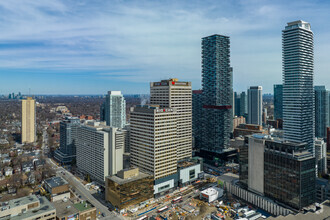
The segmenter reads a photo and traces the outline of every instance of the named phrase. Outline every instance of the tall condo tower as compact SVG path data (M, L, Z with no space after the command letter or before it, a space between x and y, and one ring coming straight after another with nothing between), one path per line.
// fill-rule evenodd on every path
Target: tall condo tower
M22 101L22 128L21 137L22 143L32 143L36 141L36 117L35 100L31 97L27 97L27 99L23 100Z
M251 86L248 90L248 124L251 124L262 125L262 115L263 111L262 91L262 87L260 86Z
M314 69L313 48L313 33L311 30L311 26L309 23L299 20L300 21L289 22L282 32L283 78L283 119L284 139L296 142L307 142L307 147L314 155L314 136L315 132L314 115L314 99L313 76Z
M202 149L211 152L221 152L229 146L230 138L230 134L232 130L233 107L233 81L232 68L230 65L230 40L228 36L216 35L212 35L202 39L202 73L203 99L202 97L203 105L202 141Z
M167 80L163 80L159 82L150 82L150 101L151 105L158 105L165 108L175 108L177 117L177 157L178 161L192 156L192 95L191 82L182 82L175 79L171 79Z
M104 108L104 117L107 126L119 128L124 128L126 124L126 102L123 96L120 91L109 91L106 97L106 100Z

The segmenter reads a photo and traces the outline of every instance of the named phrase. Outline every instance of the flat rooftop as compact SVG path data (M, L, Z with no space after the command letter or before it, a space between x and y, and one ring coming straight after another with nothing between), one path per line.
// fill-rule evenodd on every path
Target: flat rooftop
M28 210L26 213L22 213L21 215L14 216L9 219L13 220L18 220L30 218L36 215L42 215L43 213L47 213L51 211L54 212L56 211L55 207L47 200L47 198L42 196L42 197L38 198L40 199L36 198L40 201L40 207L39 207L32 209Z
M141 179L146 178L152 176L150 175L149 175L140 171L139 170L139 174L136 176L130 178L124 179L123 179L119 177L114 175L115 176L108 176L105 178L107 178L120 185L121 185L131 182Z
M183 162L179 162L177 166L179 167L177 168L184 168L189 167L197 164L191 161L181 161Z
M74 204L69 200L68 199L65 203L63 200L58 200L60 201L53 202L54 207L55 205L56 211L56 215L61 219L62 217L71 215L78 214L79 212L77 208L75 208Z
M40 201L39 200L36 195L32 195L24 197L23 197L16 199L15 199L8 201L8 205L4 205L4 203L2 203L1 207L8 207L10 206L12 208L25 205L33 203Z
M82 212L88 210L92 208L94 208L94 206L88 202L84 201L83 203L77 203L72 205L79 211Z
M52 188L68 184L68 182L64 179L60 177L53 177L45 180L45 184L49 185Z

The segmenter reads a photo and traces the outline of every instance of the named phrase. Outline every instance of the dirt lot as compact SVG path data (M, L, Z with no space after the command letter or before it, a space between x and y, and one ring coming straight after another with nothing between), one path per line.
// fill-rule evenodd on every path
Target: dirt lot
M19 189L18 190L17 192L16 195L14 194L4 194L0 195L3 197L0 200L0 202L3 202L18 198L30 195L31 192L32 194L32 189L28 187L23 188Z

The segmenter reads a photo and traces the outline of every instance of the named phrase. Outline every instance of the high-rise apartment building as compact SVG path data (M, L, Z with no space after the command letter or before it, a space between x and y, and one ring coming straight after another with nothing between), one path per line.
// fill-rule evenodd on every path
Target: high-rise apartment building
M287 140L297 142L307 142L309 151L314 153L314 136L315 132L314 115L314 90L313 83L314 61L313 38L313 33L311 30L311 26L309 23L299 20L300 21L289 22L282 32L283 66L283 122L284 138Z
M36 105L35 100L31 97L27 97L27 99L23 100L22 101L22 122L21 141L23 143L32 143L36 141Z
M72 162L76 157L76 146L77 130L80 125L80 119L76 117L67 117L64 121L60 122L60 147L55 151L54 158L62 164L68 164Z
M329 93L326 89L325 86L316 86L314 87L315 93L315 137L322 138L326 138L326 129L329 125L329 98Z
M126 102L123 96L120 91L109 91L106 97L106 99L104 107L104 117L107 126L119 128L124 128L126 124ZM99 114L102 115L102 112Z
M203 102L202 144L202 148L204 151L221 153L223 149L229 147L230 141L230 135L232 130L233 108L232 110L233 102L233 70L230 64L230 40L228 36L216 35L211 35L202 39L202 81L203 91L202 96Z
M179 161L186 158L191 158L192 154L192 95L191 82L183 82L176 79L171 79L167 80L162 80L159 82L150 82L150 105L157 105L161 108L176 108L177 122L177 160Z
M125 144L125 140L123 132L117 128L107 126L99 122L91 121L87 121L86 124L79 126L77 132L77 137L76 141L77 148L76 153L77 167L80 173L87 175L88 174L92 180L94 180L103 185L105 181L105 177L111 175L115 175L118 171L123 169L123 156Z
M326 174L327 172L327 143L321 138L315 138L315 154L316 162L319 174Z
M177 135L177 111L173 108L161 108L157 106L137 106L131 109L130 124L131 163L134 166L154 176L154 179L157 180L171 175L177 173L177 146L178 142ZM164 190L174 187L174 181L173 183L165 184L167 186L162 190Z
M283 84L278 84L274 85L274 120L281 119L283 119Z
M248 90L248 118L247 123L250 124L262 125L262 113L263 109L262 92L262 87L260 86L251 86Z

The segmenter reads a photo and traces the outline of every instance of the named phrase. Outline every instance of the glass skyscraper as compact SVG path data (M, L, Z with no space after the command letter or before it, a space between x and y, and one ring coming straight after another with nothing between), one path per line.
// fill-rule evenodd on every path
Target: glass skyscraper
M309 23L299 20L300 21L289 22L282 32L283 78L283 120L284 138L287 140L297 142L307 142L309 151L314 153L314 136L315 132L314 117L314 98L313 75L314 70L313 33L311 30L311 26Z
M203 90L202 94L203 110L202 137L202 148L207 151L212 152L222 152L225 147L226 149L229 145L232 128L233 108L232 110L233 100L233 81L232 68L230 65L230 40L228 36L216 35L212 35L202 39L202 82Z
M262 120L263 106L262 91L262 87L260 86L251 86L248 90L248 118L247 123L249 124L262 125Z
M276 84L278 85L274 85L274 120L281 119L283 119L283 85L281 84Z
M120 91L109 91L106 97L106 100L104 108L104 114L105 114L104 118L107 126L119 128L124 128L126 124L126 102L123 96Z
M329 93L326 89L325 86L316 86L314 87L315 91L315 136L321 138L326 138L326 128L330 125L328 124L329 120Z

